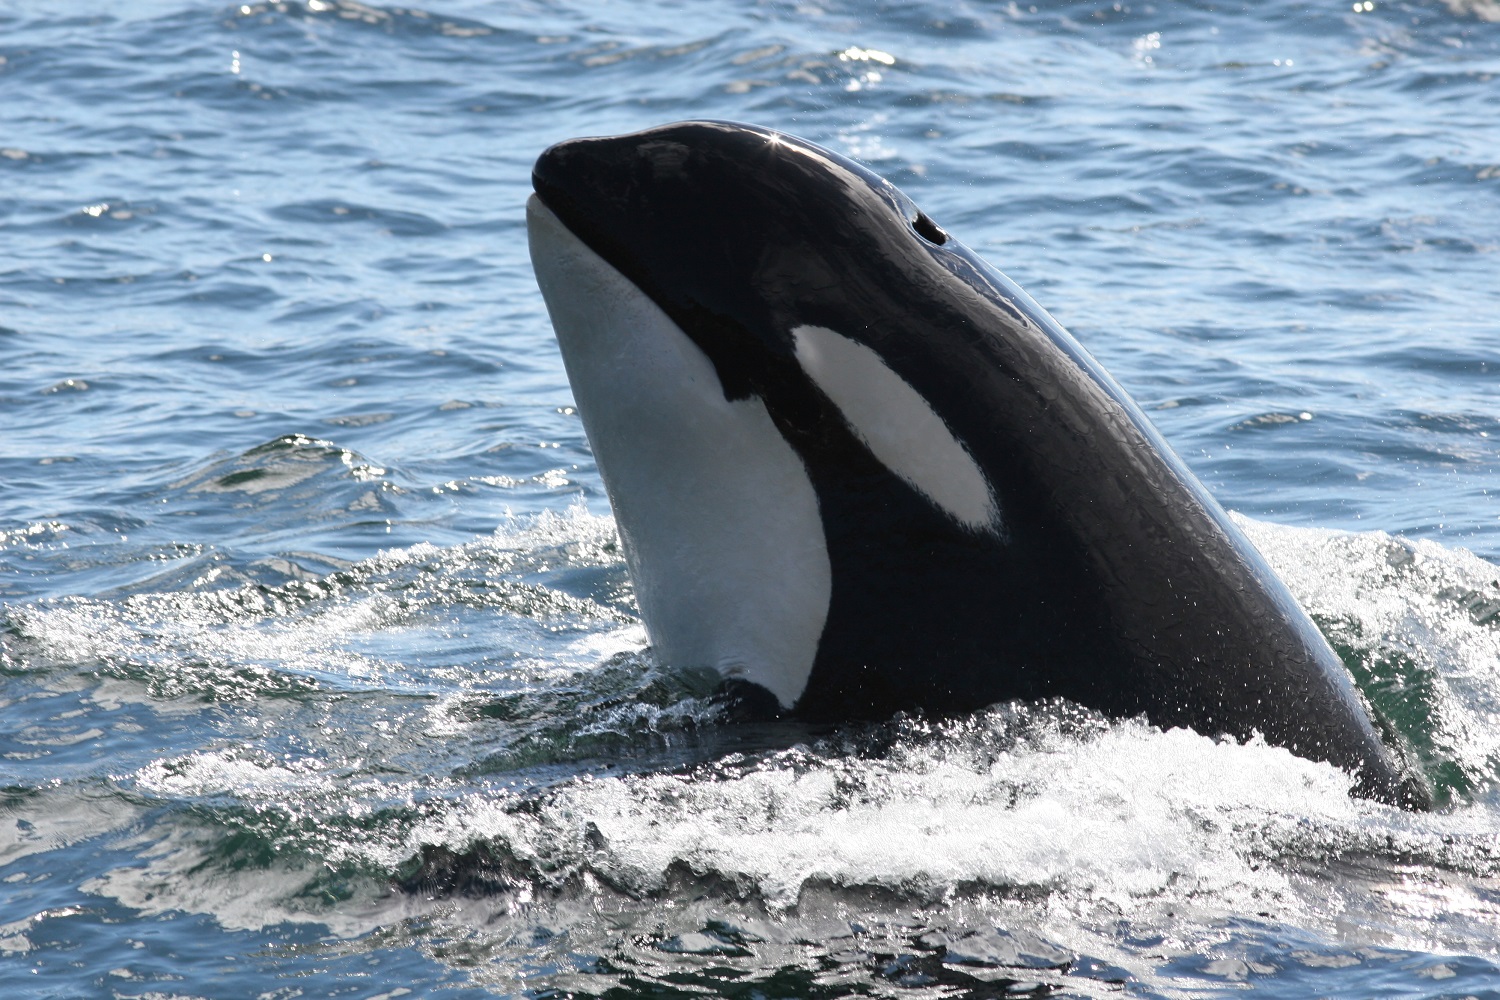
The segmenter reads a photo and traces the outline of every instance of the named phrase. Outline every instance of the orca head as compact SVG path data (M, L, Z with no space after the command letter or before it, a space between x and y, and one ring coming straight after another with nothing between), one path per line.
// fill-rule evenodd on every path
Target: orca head
M843 555L858 549L878 564L882 536L905 531L956 546L1001 547L1007 534L999 491L949 411L982 402L962 387L978 335L951 307L953 278L984 267L888 181L840 155L768 128L702 120L620 136L569 140L545 150L535 165L528 217L532 257L585 426L615 511L646 629L663 661L679 667L711 667L727 680L759 685L784 709L799 701L817 660L841 574L867 565Z
M1008 698L1064 697L1117 716L1143 713L1155 724L1266 740L1357 773L1360 793L1411 806L1431 802L1421 777L1384 748L1345 666L1250 544L1124 392L1076 341L1015 285L943 232L892 185L849 159L773 130L724 122L687 122L616 137L569 140L545 151L536 164L527 215L532 259L624 545L643 621L662 661L678 668L712 667L752 707L791 709L808 718L882 717L896 710L963 711Z

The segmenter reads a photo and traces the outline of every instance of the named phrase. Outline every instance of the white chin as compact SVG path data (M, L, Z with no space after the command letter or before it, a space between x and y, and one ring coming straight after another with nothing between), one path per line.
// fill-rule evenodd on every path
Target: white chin
M709 358L651 299L574 236L534 194L526 204L530 251L539 286L546 301L578 407L615 514L646 629L662 662L677 667L712 667L725 679L738 678L766 687L788 709L805 690L829 608L832 574L815 491L800 458L777 430L759 398L729 402Z

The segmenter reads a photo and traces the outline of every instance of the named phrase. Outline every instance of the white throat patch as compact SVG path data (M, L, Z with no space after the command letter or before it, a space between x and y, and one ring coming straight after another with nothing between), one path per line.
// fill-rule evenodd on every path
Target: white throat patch
M831 569L815 491L799 456L780 434L759 397L729 402L709 358L649 297L579 240L533 195L527 206L530 252L589 440L608 490L648 634L662 662L675 667L712 667L722 676L761 684L789 709L806 688L828 612L831 594Z
M998 532L1001 524L993 490L975 461L921 394L890 368L874 350L829 328L805 325L792 329L798 362L816 384L840 410L851 428L879 461L966 528L977 531Z

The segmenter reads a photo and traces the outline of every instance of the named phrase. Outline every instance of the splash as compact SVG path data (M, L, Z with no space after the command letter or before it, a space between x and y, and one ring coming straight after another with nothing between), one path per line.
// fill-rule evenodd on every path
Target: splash
M1468 952L1492 952L1500 921L1486 885L1500 873L1491 787L1495 633L1480 601L1495 568L1468 553L1425 543L1240 522L1349 657L1377 702L1395 654L1420 699L1401 703L1430 721L1427 746L1461 766L1468 782L1447 811L1419 816L1348 796L1349 775L1256 741L1243 744L1101 716L1066 703L1004 704L959 720L898 719L882 725L736 727L720 720L699 679L656 665L625 606L578 596L578 575L624 574L611 520L576 509L507 520L492 534L456 546L399 546L310 581L37 603L15 608L5 642L44 684L86 686L95 702L188 713L206 695L221 713L195 751L145 760L108 777L112 837L137 858L89 881L88 891L144 913L205 912L230 929L315 923L353 942L400 926L416 947L446 948L459 938L499 975L538 977L555 988L602 994L611 984L692 980L717 991L719 966L761 976L791 976L796 953L815 957L806 990L835 981L979 989L978 982L1098 993L1130 980L1169 989L1176 955L1212 956L1183 974L1234 981L1289 960L1273 950L1291 934L1307 938L1306 963L1379 963L1442 939ZM466 627L488 620L480 652L435 658L455 614ZM401 648L430 651L416 663Z

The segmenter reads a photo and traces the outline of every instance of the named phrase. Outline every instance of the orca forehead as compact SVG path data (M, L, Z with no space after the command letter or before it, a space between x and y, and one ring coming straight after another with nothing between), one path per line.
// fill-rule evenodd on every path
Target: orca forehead
M910 276L933 270L934 239L947 239L898 188L853 161L805 141L764 128L725 122L686 122L615 137L574 139L550 147L538 159L532 177L537 195L575 235L656 301L711 358L731 399L754 393L772 397L795 371L793 328L806 325L833 328L887 351L880 339L892 331L868 328L867 315L851 316L849 302L864 302L877 312L895 285L905 301L922 295Z

